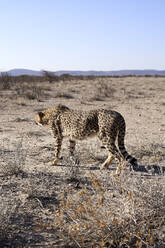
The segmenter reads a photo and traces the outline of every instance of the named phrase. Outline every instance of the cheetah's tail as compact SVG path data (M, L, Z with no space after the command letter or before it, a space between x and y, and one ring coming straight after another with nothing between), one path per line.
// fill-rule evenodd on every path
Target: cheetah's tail
M127 161L133 166L137 166L137 162L136 158L133 157L127 153L124 143L125 134L126 130L126 125L124 120L123 118L120 124L120 127L118 135L118 146L121 154L124 158Z

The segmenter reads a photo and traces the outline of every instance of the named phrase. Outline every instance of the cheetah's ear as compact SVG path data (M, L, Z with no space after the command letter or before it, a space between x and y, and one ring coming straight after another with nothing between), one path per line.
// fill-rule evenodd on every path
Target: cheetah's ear
M63 110L66 111L64 110L68 110L70 109L66 106L61 104L58 104L57 107L57 109Z

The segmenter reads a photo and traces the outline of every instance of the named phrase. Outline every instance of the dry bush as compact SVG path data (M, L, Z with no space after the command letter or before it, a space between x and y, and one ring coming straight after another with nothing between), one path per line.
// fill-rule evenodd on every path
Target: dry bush
M19 76L12 76L13 81L16 83L26 83L24 82L29 83L33 83L42 82L46 79L42 76L38 76L26 75L21 75Z
M13 232L12 228L14 227L15 230L15 224L13 220L13 216L16 216L18 210L19 204L19 202L14 202L12 205L12 207L7 205L7 203L3 202L1 202L0 207L0 247L15 247L13 243L13 242L16 238L16 236Z
M17 85L15 89L17 97L18 96L24 97L30 100L35 100L35 99L39 101L43 99L46 95L46 94L43 88L39 86L32 84L34 85L25 84L27 83L24 83Z
M71 81L74 77L72 75L68 74L63 74L59 76L60 80L65 81Z
M67 166L67 168L64 172L64 178L67 184L73 185L74 187L78 187L81 181L81 174L79 165L80 163L79 156L76 152L74 155L75 156L68 156L65 158L65 162Z
M3 147L1 151L0 152L1 157L3 160L0 165L1 171L3 175L8 176L16 175L16 176L20 174L24 175L24 168L26 160L27 155L27 151L23 144L23 138L12 144L9 139L7 139L3 140L3 144L2 145Z
M0 75L0 89L3 90L16 89L14 88L18 86L18 83L20 88L22 84L27 83L29 84L38 82L42 82L46 79L42 76L36 76L24 75L16 76L12 76L5 72L2 72Z
M97 80L95 84L93 86L91 92L90 90L91 94L89 97L89 100L93 100L100 101L104 100L104 99L109 97L112 98L114 96L115 90L109 83L108 81L101 80Z
M3 90L9 90L11 87L12 82L12 78L8 73L4 72L3 71L0 75L0 89Z
M72 80L76 81L81 80L86 80L84 81L89 80L93 80L97 78L97 76L87 75L89 76L78 75L64 74L63 74L59 76L59 79L63 81L72 81Z
M91 187L89 191L89 186L84 188L78 192L72 187L67 187L61 196L60 207L55 213L55 218L54 223L66 245L72 247L132 247L163 247L164 241L163 230L165 222L165 198L163 185L161 185L157 182L152 183L142 178L134 177L126 171L122 170L120 176L117 175L107 179L105 184L100 181L93 173L90 173Z
M19 96L24 97L28 99L33 100L35 99L40 100L46 96L47 95L45 92L45 88L41 87L36 84L37 82L41 82L46 79L44 77L23 75L19 76L11 76L7 74L9 73L1 73L0 78L0 89L3 90L12 90L13 95L11 96L14 97L18 97Z
M50 83L55 82L56 82L60 81L60 77L51 72L47 71L43 71L43 78Z

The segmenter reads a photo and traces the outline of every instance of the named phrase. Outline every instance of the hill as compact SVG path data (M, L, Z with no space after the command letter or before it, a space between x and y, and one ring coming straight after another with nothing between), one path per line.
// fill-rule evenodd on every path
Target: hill
M90 75L99 76L122 76L131 75L140 76L149 75L153 76L156 75L161 76L165 76L165 70L125 70L107 71L93 71L95 70L85 71L67 70L62 70L58 71L50 72L53 73L57 75L65 74L76 75L82 75L86 76ZM21 69L17 68L19 69L14 69L7 71L11 76L28 75L38 76L42 76L43 72L41 71L25 69Z

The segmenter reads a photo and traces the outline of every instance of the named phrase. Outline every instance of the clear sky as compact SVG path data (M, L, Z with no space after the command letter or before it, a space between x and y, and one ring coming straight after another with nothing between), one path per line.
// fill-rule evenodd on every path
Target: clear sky
M0 71L16 68L23 68L40 70L44 69L53 71L60 70L108 70L131 69L165 69L165 0L0 0Z

